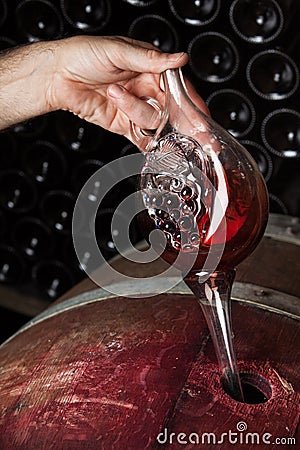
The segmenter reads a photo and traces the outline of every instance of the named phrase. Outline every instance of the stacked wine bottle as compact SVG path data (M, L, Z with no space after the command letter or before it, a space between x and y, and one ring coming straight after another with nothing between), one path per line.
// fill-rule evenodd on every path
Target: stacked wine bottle
M189 55L189 62L184 69L184 75L190 79L201 96L206 100L214 119L238 139L253 156L267 183L269 192L271 212L300 216L300 188L298 180L300 165L300 140L299 83L300 41L296 28L300 13L299 0L208 0L204 2L191 0L100 0L96 2L85 0L72 1L68 0L0 0L0 50L5 51L12 46L43 40L57 39L78 34L107 35L122 35L149 42L162 51L186 51ZM84 267L89 264L89 252L85 253L80 264L73 246L71 228L73 210L79 191L92 174L111 161L138 150L126 140L88 123L67 112L58 112L39 117L0 133L0 282L28 290L51 301L55 299L85 276ZM111 230L111 218L114 210L120 201L136 189L135 180L128 178L122 185L122 189L113 189L106 197L97 214L96 227L97 242L107 260L117 254ZM133 224L133 242L141 238L137 225ZM95 182L90 195L97 199L97 186Z

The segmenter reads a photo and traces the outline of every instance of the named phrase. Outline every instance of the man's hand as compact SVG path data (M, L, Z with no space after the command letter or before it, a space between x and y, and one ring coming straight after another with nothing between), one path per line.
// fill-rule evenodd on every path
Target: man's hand
M155 112L152 107L139 98L144 95L160 98L164 95L160 87L160 73L169 68L181 67L188 61L185 53L170 54L162 53L149 44L122 37L87 37L81 36L68 39L62 42L57 54L56 68L51 79L47 93L47 100L53 109L66 109L73 112L85 120L95 123L112 132L121 134L129 137L129 118L141 127L148 127Z
M19 47L0 56L0 129L39 115L60 109L70 111L82 118L115 133L131 138L130 120L142 128L150 128L157 116L157 111L139 97L146 96L154 97L163 104L164 93L160 86L161 73L167 69L180 67L187 63L187 53L166 54L161 52L150 44L123 37L76 36L56 41L40 42ZM196 104L207 113L206 105L189 84L188 86L190 93Z

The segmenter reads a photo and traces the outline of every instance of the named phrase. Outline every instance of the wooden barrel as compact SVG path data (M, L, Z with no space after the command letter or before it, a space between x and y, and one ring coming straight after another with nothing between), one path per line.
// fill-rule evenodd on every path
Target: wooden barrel
M261 245L241 269L234 287L232 315L238 361L244 384L249 390L248 403L235 402L223 389L212 343L200 307L183 282L162 295L162 286L155 285L150 279L122 285L123 297L118 297L103 289L97 289L88 281L78 287L50 308L30 322L0 347L0 450L83 449L125 450L200 448L211 449L244 448L250 449L289 448L298 436L300 384L299 367L299 293L296 289L300 247L294 237L288 241L269 227ZM279 274L273 278L280 253L281 271L288 273L292 286L287 283L284 289L277 289ZM131 296L136 293L144 293L140 299ZM268 272L273 275L267 284ZM171 280L165 279L161 282L168 284ZM258 274L263 283L257 283ZM279 248L286 248L281 255ZM115 266L122 263L117 259Z

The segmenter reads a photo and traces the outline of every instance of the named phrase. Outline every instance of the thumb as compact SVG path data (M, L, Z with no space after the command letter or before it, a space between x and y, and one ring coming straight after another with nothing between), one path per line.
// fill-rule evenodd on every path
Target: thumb
M152 47L147 48L147 47L130 43L127 43L124 47L123 51L119 53L120 60L118 66L124 70L130 70L136 72L161 73L168 69L181 67L186 64L188 60L188 56L185 52L173 53L164 53Z

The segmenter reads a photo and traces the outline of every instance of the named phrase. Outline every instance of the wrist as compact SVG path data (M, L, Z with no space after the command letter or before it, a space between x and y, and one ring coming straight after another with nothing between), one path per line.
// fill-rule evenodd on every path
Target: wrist
M0 129L31 118L55 110L49 101L48 91L50 90L52 81L56 70L56 59L55 55L59 46L59 41L53 42L40 42L23 46L13 49L0 57L0 98L2 110L0 113Z
M36 92L33 93L33 97L35 101L36 115L44 114L59 109L51 100L51 94L54 81L58 74L59 58L59 53L62 46L62 41L54 41L52 42L47 42L39 43L36 49L36 61L34 64L33 70L31 74L32 85L31 87L33 91L35 91L35 86L37 87Z

